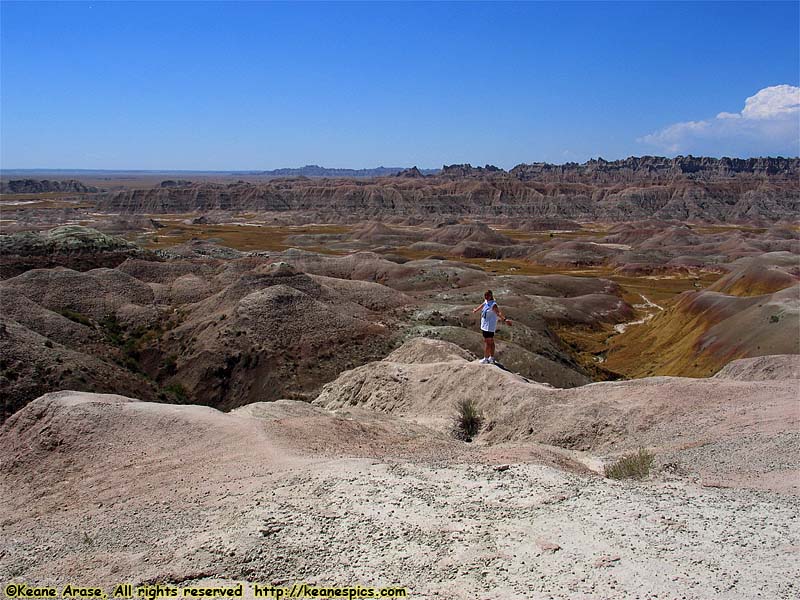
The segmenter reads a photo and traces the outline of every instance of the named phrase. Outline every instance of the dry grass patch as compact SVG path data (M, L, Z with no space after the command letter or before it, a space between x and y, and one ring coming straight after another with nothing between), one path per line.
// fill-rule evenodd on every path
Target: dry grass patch
M604 473L607 478L620 480L625 479L632 479L641 480L647 477L649 474L655 458L654 454L641 447L636 453L624 455L612 464L605 466Z
M149 249L165 248L184 243L193 239L206 240L216 240L222 245L242 251L282 251L291 246L285 240L291 236L306 234L317 234L324 233L331 234L346 233L350 229L345 226L314 225L306 226L286 226L230 224L189 224L162 217L157 219L164 227L153 236L146 238L137 238L142 246ZM315 247L316 251L331 253L325 247Z

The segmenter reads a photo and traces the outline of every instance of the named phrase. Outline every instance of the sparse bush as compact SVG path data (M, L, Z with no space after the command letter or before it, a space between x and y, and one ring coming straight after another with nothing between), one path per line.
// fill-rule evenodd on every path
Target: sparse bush
M184 404L188 402L188 394L186 388L180 383L172 383L165 387L164 391L169 399L174 402L180 404Z
M177 371L177 355L171 354L164 358L163 368L164 372L168 375L174 375Z
M777 323L780 321L780 317L777 315L771 315L769 320L771 324L772 323Z
M92 321L86 316L76 311L68 309L62 309L57 312L63 316L75 322L89 327L93 327Z
M123 328L117 319L115 315L112 314L107 316L98 323L104 331L109 341L116 346L120 346L124 343L123 336Z
M137 359L130 356L124 358L124 360L122 364L125 368L131 371L136 373L141 372L141 367Z
M483 421L483 417L473 399L460 399L456 404L455 432L457 437L466 441L470 441L479 431Z
M655 458L654 454L641 447L636 453L624 455L614 463L605 466L604 472L606 477L619 480L624 479L634 479L641 480L648 476Z

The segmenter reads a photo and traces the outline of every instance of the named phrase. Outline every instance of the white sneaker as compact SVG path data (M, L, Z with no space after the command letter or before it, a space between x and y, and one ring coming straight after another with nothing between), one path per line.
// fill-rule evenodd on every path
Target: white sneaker
M488 357L486 360L487 363L490 364L495 364L495 360L494 357Z
M489 359L487 358L482 358L479 362L479 364L487 364L489 363Z

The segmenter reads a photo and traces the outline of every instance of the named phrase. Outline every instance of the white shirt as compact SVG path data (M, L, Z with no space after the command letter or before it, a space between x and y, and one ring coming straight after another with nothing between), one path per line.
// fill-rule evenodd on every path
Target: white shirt
M481 330L489 332L495 332L496 330L498 317L493 308L496 304L496 302L492 300L486 300L484 303L481 314Z

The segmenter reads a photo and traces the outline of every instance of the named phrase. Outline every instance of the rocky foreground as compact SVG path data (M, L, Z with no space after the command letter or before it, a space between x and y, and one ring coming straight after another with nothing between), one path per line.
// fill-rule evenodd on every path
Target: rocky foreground
M384 360L346 373L325 387L315 404L287 400L251 404L226 414L207 407L166 405L92 393L60 392L42 396L11 417L0 431L0 496L4 499L0 560L3 581L110 586L118 582L191 584L244 581L346 585L407 586L413 598L795 598L800 571L796 558L800 543L798 365L796 357L766 357L736 361L711 381L663 377L558 390L464 358L462 349L440 341L413 339ZM602 463L639 444L656 453L655 473L641 483L611 481L597 473ZM450 436L452 403L461 394L477 400L488 421L472 445ZM573 444L552 435L577 420L594 433ZM371 378L393 385L391 392L354 385Z

